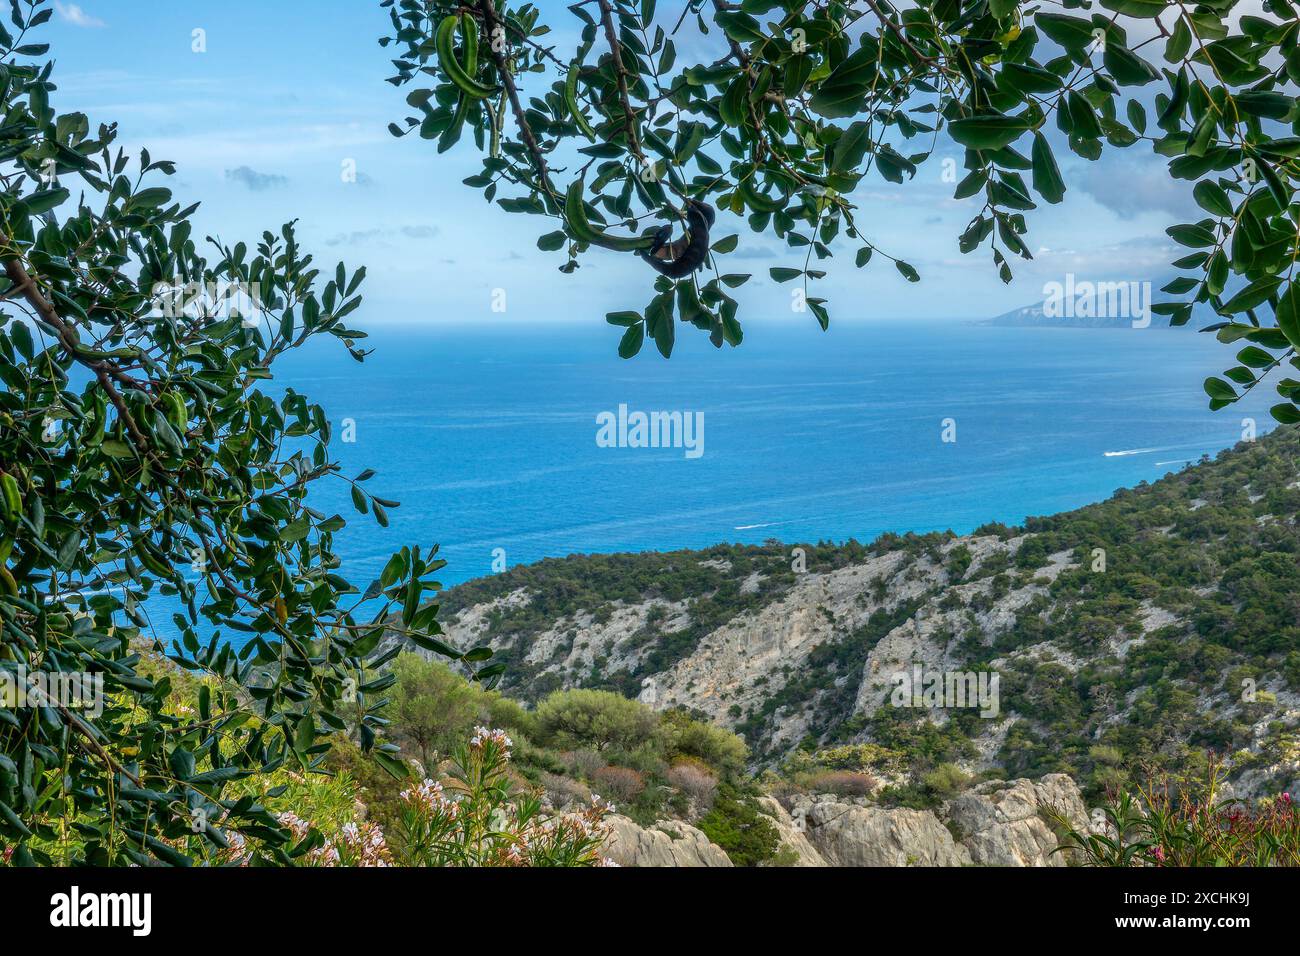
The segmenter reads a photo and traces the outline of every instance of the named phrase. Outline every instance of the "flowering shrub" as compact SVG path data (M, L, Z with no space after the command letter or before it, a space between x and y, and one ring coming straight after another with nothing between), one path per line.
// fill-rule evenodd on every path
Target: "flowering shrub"
M528 792L517 792L508 773L512 741L503 731L479 727L451 762L444 781L427 779L402 791L397 822L387 832L375 822L353 820L324 830L289 810L275 817L289 837L288 863L312 867L577 866L614 865L598 853L610 830L605 818L615 807L593 795L581 809L565 814L544 813L540 799ZM215 866L248 866L265 857L254 844L236 833L226 833L228 845L211 859Z
M1223 775L1221 765L1212 760L1205 781L1173 785L1165 775L1138 789L1137 797L1123 792L1102 808L1105 822L1104 833L1080 833L1058 815L1055 819L1065 831L1065 842L1056 851L1076 851L1085 866L1300 866L1300 815L1288 793L1249 804L1241 800L1219 800L1218 791Z
M302 865L336 867L383 867L391 865L391 856L382 829L370 822L350 822L344 825L333 839L326 837L291 811L279 815L279 822L290 831L295 847L291 854Z
M531 794L515 795L507 770L513 741L502 731L480 727L452 761L446 784L428 779L402 793L403 807L393 843L397 863L410 866L585 866L608 864L598 852L609 832L604 817L615 809L595 795L583 810L565 815L543 814L540 800Z

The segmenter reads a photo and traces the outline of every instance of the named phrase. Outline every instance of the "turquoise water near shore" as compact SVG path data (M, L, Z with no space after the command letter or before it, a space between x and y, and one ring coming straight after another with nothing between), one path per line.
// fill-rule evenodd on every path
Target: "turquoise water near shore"
M375 354L360 366L338 348L319 347L283 362L276 379L321 401L335 425L336 452L350 472L375 467L370 491L401 502L386 530L355 514L339 542L349 575L368 582L400 544L441 542L447 585L491 572L496 548L510 565L574 553L694 548L725 542L870 539L885 531L970 530L990 520L1013 522L1084 505L1232 445L1242 437L1242 416L1254 416L1261 433L1271 427L1265 391L1233 410L1209 412L1199 383L1231 358L1228 348L1192 331L1013 329L949 323L834 324L828 334L808 325L751 324L743 347L716 353L701 336L679 335L679 351L669 362L648 351L628 362L613 354L618 331L602 325L549 327L387 327L371 334ZM629 410L703 412L703 454L694 459L681 448L598 447L597 415ZM322 482L316 506L350 514L344 482ZM355 442L339 443L344 418L355 422ZM956 442L942 441L945 418L954 421Z

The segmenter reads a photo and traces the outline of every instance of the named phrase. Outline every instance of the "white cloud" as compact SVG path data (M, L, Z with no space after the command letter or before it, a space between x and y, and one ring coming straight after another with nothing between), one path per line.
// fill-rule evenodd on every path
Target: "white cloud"
M1080 178L1082 189L1098 203L1126 221L1146 213L1160 213L1175 217L1195 214L1195 206L1191 198L1191 183L1171 176L1164 161L1157 157L1108 155L1103 161L1088 164Z
M56 0L55 8L61 18L65 21L82 28L101 28L107 25L104 21L87 13L78 4L65 4Z
M225 170L225 179L243 184L252 191L262 191L273 188L279 188L288 184L288 178L279 174L263 173L253 169L246 165L231 169Z

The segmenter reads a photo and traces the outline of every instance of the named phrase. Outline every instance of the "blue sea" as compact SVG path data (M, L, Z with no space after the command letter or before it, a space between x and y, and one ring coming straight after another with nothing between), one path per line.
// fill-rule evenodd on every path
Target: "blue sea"
M1152 479L1240 441L1244 415L1269 429L1268 394L1230 410L1209 412L1200 382L1231 363L1231 349L1193 331L1028 329L903 321L893 324L840 322L825 334L813 325L752 324L741 348L716 351L694 330L682 329L673 359L664 362L651 345L630 362L616 357L618 330L608 326L431 328L389 327L371 333L372 356L358 365L332 342L284 361L277 379L322 403L335 426L334 450L350 473L374 467L371 492L401 501L387 530L358 515L340 539L352 573L369 581L401 543L442 543L447 585L489 573L498 547L510 565L574 553L696 548L723 542L869 540L886 531L970 530L992 519L1010 523L1099 501L1121 487ZM703 412L703 455L691 459L683 448L598 448L596 415L630 410ZM345 483L323 482L316 506L350 513ZM344 417L355 422L355 442L339 442ZM944 419L953 420L956 441L944 441Z
M337 539L346 574L363 588L401 545L441 543L446 586L492 572L494 555L513 565L577 553L699 548L722 542L869 540L884 532L968 531L991 520L1013 523L1102 500L1119 488L1150 481L1240 441L1243 416L1254 416L1261 433L1271 427L1265 390L1233 410L1209 412L1200 382L1232 361L1230 349L1194 331L1024 329L937 322L835 323L827 333L807 324L750 323L743 346L716 352L702 335L683 327L673 359L663 361L650 345L630 362L616 357L619 330L600 322L582 326L390 326L371 329L372 357L357 365L333 339L283 359L269 388L292 386L323 405L334 426L333 450L349 475L373 467L370 492L399 501L387 530L352 510L344 480L318 481L311 503L350 520ZM703 412L703 455L691 459L683 448L599 447L596 416L628 410ZM345 419L353 420L355 441L344 443Z

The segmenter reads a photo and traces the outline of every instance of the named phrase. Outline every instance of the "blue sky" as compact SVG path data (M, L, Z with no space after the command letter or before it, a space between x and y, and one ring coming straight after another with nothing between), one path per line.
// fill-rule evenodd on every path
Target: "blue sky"
M82 110L95 122L118 121L121 144L179 164L169 184L184 201L202 200L195 232L249 240L296 217L302 242L328 267L339 259L369 268L361 322L599 322L606 311L643 306L651 293L645 265L626 255L594 250L571 277L555 271L563 258L535 250L540 220L505 213L459 182L480 167L470 140L440 157L428 141L392 138L386 124L405 115L404 93L383 81L391 73L387 52L376 43L388 22L377 0L232 0L170 4L157 0L85 0L77 4L62 2L40 38L52 44L59 111ZM1162 163L1141 145L1098 163L1086 163L1057 148L1069 189L1065 203L1030 214L1033 263L1018 263L1016 283L1008 287L997 280L985 251L962 257L955 238L978 206L950 199L953 186L942 178L944 155L961 161L958 148L941 146L913 180L900 187L871 176L854 196L881 247L914 263L923 282L910 286L883 260L857 271L848 245L822 265L830 274L816 289L830 299L833 318L979 318L1041 300L1043 285L1071 271L1084 278L1148 279L1162 276L1175 253L1163 232L1180 210L1188 210L1190 189L1168 180ZM771 265L801 265L802 257L745 230L727 269L756 274L744 291L741 318L813 322L811 315L790 316L789 289L766 278ZM544 0L539 4L562 38L574 20L561 3ZM492 312L492 289L507 290L507 314ZM206 53L192 52L192 30L206 30ZM357 182L343 182L347 162L356 162ZM663 0L661 18L677 4Z

